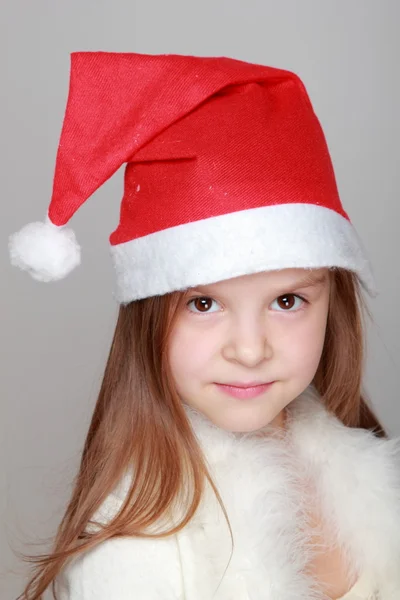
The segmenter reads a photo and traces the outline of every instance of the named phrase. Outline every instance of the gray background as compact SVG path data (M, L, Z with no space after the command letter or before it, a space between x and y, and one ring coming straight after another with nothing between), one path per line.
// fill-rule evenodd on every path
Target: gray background
M369 346L365 384L378 414L391 434L400 434L399 396L396 373L400 368L398 234L399 200L399 93L398 76L400 3L395 0L278 0L140 0L3 0L1 20L1 174L2 197L0 222L2 245L0 263L3 274L1 355L0 542L0 599L12 599L22 591L26 567L17 561L9 546L24 552L44 550L32 544L54 533L69 495L114 328L118 308L111 296L113 273L108 251L108 237L117 224L122 188L122 169L81 208L71 223L83 248L82 265L66 279L53 285L39 283L8 264L7 236L28 222L44 218L50 197L55 157L68 88L69 52L77 50L99 50L227 56L294 70L302 77L326 134L344 206L363 239L372 263L380 294L369 302L375 321L368 331Z

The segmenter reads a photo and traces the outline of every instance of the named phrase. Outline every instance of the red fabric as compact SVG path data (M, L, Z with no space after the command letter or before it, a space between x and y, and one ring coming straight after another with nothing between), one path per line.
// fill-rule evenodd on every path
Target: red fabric
M49 211L50 219L57 225L66 224L83 202L125 163L127 163L119 226L110 236L111 245L118 244L170 227L231 212L280 203L312 203L326 206L349 218L341 205L326 141L303 84L297 75L291 72L223 57L200 57L177 55L154 55L95 52L72 53L70 89L56 164L53 194Z

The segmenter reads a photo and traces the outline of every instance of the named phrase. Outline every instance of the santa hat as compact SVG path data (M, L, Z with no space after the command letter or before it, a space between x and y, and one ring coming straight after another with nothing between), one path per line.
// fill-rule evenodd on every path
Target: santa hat
M116 275L115 298L122 303L256 272L289 268L341 267L355 272L364 288L372 295L376 293L373 275L361 241L342 206L325 137L301 79L294 72L223 57L201 57L169 54L151 55L132 53L81 52L72 54L69 94L56 162L53 191L46 222L30 224L10 237L11 263L29 271L36 280L47 281L63 278L80 262L80 249L73 232L65 226L81 205L125 163L124 195L121 203L119 224L109 239Z

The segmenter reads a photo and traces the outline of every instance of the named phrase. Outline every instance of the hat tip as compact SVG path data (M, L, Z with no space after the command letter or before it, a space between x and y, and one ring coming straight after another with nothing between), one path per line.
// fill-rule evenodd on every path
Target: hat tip
M60 280L69 274L81 261L81 251L73 230L66 228L58 227L47 220L47 222L35 222L27 224L19 231L11 235L9 239L9 251L11 264L29 272L34 279L44 282Z

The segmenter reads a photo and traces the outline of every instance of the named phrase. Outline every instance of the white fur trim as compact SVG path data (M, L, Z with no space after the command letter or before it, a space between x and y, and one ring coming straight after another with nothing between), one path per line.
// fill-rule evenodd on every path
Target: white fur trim
M60 600L130 600L138 598L145 600L277 600L327 600L327 595L320 589L316 578L305 570L310 558L324 550L312 539L308 513L316 498L304 484L307 478L314 481L321 508L352 570L361 572L349 600L398 600L400 587L400 476L399 470L400 439L386 440L377 438L368 431L346 427L328 412L313 386L309 387L288 405L287 430L282 438L270 429L265 437L227 432L216 427L202 414L187 406L187 414L228 513L234 540L233 553L227 524L209 484L194 516L186 526L175 535L155 540L133 537L110 539L76 558L60 577ZM131 483L131 468L92 519L103 523L112 519L120 508Z
M9 239L9 250L11 263L23 270L27 270L34 279L44 282L62 279L80 263L80 247L77 242L74 232L70 229L56 226L47 218L46 222L36 222L30 223L17 232L11 235Z
M346 219L331 209L313 204L298 203L263 207L239 211L170 228L124 243L110 247L117 276L115 298L121 303L183 289L197 285L203 285L251 273L288 268L316 268L336 266L356 271L362 284L370 295L377 295L373 274L361 241L353 225Z

